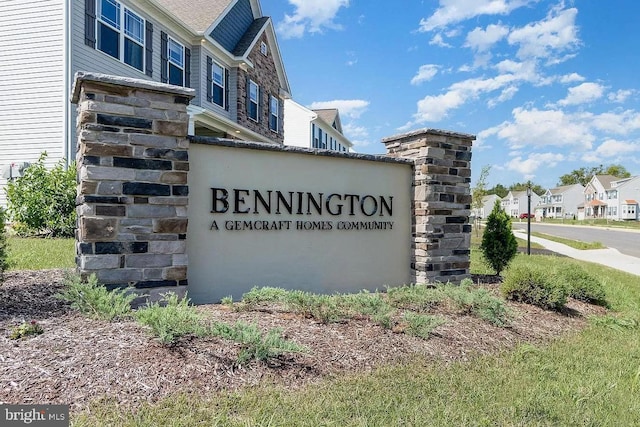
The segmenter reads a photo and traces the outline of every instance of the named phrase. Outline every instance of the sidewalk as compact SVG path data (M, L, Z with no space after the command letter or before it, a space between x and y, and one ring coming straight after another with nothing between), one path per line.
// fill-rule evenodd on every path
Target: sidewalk
M640 258L629 256L621 253L617 250L612 248L591 250L578 250L563 244L533 236L531 236L531 242L537 243L554 252L576 259L600 264L632 274L640 276ZM514 229L513 231L515 236L522 239L527 240L527 232Z

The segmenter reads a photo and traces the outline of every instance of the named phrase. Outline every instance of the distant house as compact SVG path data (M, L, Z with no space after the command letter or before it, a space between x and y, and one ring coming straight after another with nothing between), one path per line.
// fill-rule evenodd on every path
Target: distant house
M64 158L69 162L75 158L75 107L70 104L71 85L76 71L96 72L132 78L145 79L194 88L197 94L188 108L190 119L189 133L195 135L204 135L281 144L284 140L284 101L290 97L290 89L271 19L263 16L258 0L38 0L1 0L0 4L2 61L0 73L0 167L6 177L20 173L19 166L37 160L41 152L48 151L50 165ZM4 200L4 192L0 190L0 205ZM131 109L145 107L132 104ZM0 187L7 181L0 179Z
M535 192L531 192L531 211L528 213L528 200L527 191L510 191L505 198L503 198L501 202L503 210L510 216L517 219L522 214L529 213L534 215L535 208L540 202L541 198Z
M343 133L339 112L337 109L320 109L312 110L305 107L290 99L284 101L285 118L284 125L284 144L292 146L323 149L345 152L351 152L353 144Z
M621 179L610 175L594 175L584 190L584 201L582 205L579 209L579 219L593 219L600 218L614 220L639 220L639 210L638 200L640 200L640 176Z
M578 214L578 207L584 200L584 187L580 184L574 184L548 189L541 197L540 204L535 207L536 217L547 218L560 218L573 217Z
M486 219L492 211L496 201L500 201L502 200L499 196L494 194L490 194L482 198L482 206L479 208L474 208L472 211L472 216L482 219Z

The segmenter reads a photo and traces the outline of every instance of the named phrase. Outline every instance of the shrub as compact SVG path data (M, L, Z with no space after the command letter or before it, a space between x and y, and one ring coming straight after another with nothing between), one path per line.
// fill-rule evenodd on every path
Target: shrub
M314 294L304 291L296 290L287 293L286 302L295 311L306 317L313 318L323 323L337 322L343 320L347 315L340 307L337 296L321 295Z
M180 338L187 335L203 336L206 332L201 315L196 311L195 307L191 306L187 297L180 298L174 293L170 292L163 295L161 302L155 302L145 307L138 309L135 313L135 317L137 321L151 328L152 333L157 337L162 344L167 345L172 345Z
M4 279L4 274L5 270L9 268L8 255L8 247L6 231L5 225L6 221L4 209L0 208L0 284Z
M569 264L559 268L559 275L568 288L569 296L578 300L599 305L606 305L606 294L602 282L596 277L590 274L581 267L574 264Z
M503 300L490 293L487 289L481 288L473 288L471 279L464 279L460 286L455 286L448 284L437 287L458 309L474 315L497 326L506 326L511 316L511 313Z
M230 325L219 322L214 322L209 332L210 334L239 343L242 346L238 358L239 363L244 363L253 359L264 361L288 352L307 352L306 348L295 343L287 340L282 337L282 330L277 328L269 330L266 335L263 335L256 325L238 321L234 325Z
M406 285L398 287L393 287L387 288L387 296L390 304L396 307L419 312L427 311L443 301L443 296L435 287L422 284L416 284L414 285Z
M92 274L88 279L86 283L81 280L80 276L76 274L66 276L64 283L66 289L57 295L58 298L71 303L71 307L90 317L111 321L117 318L125 317L131 314L131 302L135 299L135 295L125 290L108 290L98 282L96 275Z
M425 339L428 339L433 330L437 327L447 322L444 319L438 316L419 314L408 311L403 314L403 319L406 323L406 328L405 333Z
M501 285L501 293L508 299L523 302L535 305L545 309L550 309L559 310L567 303L568 290L558 279L557 275L553 271L549 271L541 266L530 264L517 264L510 267L507 271L503 282Z
M511 220L506 213L502 209L499 201L496 201L492 211L488 217L482 239L480 248L486 261L495 271L498 276L501 273L515 256L517 252L517 241L511 230Z
M46 152L40 156L38 161L25 169L23 176L9 182L6 189L8 205L8 211L17 233L21 235L30 235L45 234L49 236L64 237L73 237L76 223L75 201L76 197L76 169L74 163L67 169L61 160L50 170L45 166Z

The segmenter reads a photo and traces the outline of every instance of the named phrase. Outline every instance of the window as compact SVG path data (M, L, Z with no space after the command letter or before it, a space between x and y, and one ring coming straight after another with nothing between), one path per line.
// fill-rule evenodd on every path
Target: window
M247 109L249 118L255 121L258 121L258 116L259 94L259 87L253 80L249 80L248 95L248 104Z
M278 132L279 126L279 99L271 95L270 100L270 115L269 128L273 131Z
M260 52L265 56L267 56L268 52L268 48L266 43L265 42L261 42L260 47Z
M213 61L212 66L212 102L222 107L226 106L225 105L225 72L224 68Z
M144 71L145 20L115 0L97 0L97 11L96 15L97 29L97 49L139 70Z
M168 59L168 83L179 86L184 86L185 66L184 46L171 38L168 38L168 51L167 55Z

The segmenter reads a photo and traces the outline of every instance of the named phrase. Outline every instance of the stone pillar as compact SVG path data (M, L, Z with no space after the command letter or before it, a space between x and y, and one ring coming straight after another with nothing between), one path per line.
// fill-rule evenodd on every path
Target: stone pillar
M383 139L388 156L413 159L414 163L412 239L412 277L415 283L436 282L448 282L459 283L462 279L470 277L470 251L471 227L469 220L471 205L470 181L471 171L470 167L472 142L476 136L431 129L424 129Z
M76 248L78 268L83 277L95 272L100 282L111 288L132 286L154 297L162 291L184 292L187 284L187 263L186 246L188 191L187 174L189 169L187 132L189 117L185 109L194 95L194 90L152 82L90 73L77 73L71 101L78 105L76 158L79 180L77 202L78 223Z

